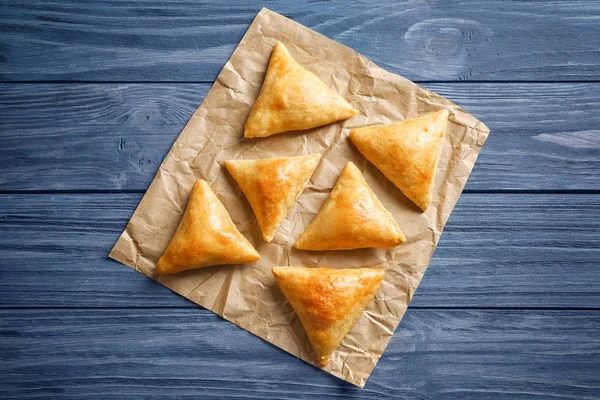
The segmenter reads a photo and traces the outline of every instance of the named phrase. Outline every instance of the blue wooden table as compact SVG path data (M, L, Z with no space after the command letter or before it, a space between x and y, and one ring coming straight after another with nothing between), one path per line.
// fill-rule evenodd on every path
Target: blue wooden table
M0 398L274 398L535 399L559 398L588 399L600 397L600 1L526 1L462 0L390 2L377 0L239 2L194 0L154 1L21 0L0 2L0 390ZM206 311L129 268L107 259L107 254L127 222L169 148L209 88L260 7L266 6L353 48L383 66L451 99L486 123L492 131L467 186L450 220L431 264L399 328L364 391L331 377Z

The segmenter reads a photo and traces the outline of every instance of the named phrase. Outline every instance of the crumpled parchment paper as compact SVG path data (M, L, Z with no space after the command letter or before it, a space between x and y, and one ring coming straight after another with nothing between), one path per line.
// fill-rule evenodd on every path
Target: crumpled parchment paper
M451 102L399 76L385 71L354 51L268 9L262 9L253 22L201 105L195 112L166 157L141 202L109 256L133 268L183 296L294 355L314 365L314 353L302 327L294 312L277 286L271 272L272 266L291 265L312 267L317 265L342 268L365 266L386 269L386 277L376 297L349 333L324 370L355 385L363 387L400 321L429 263L444 226L461 193L489 131L486 126ZM277 40L284 42L296 60L348 100L361 113L346 121L306 131L285 133L261 139L243 139L243 125L260 89L272 49ZM348 138L349 129L366 125L385 124L415 117L443 108L450 110L449 124L436 177L433 202L424 214L357 151ZM346 251L312 252L293 249L292 244L314 217L326 199L342 168L349 161L353 161L363 172L368 183L407 236L407 242L394 249L365 249ZM192 185L198 177L208 181L240 230L260 252L262 259L251 265L219 266L185 272L170 276L155 276L155 265L167 246L183 214ZM222 164L224 160L290 156L319 153L324 157L305 190L270 244L264 242L249 204Z

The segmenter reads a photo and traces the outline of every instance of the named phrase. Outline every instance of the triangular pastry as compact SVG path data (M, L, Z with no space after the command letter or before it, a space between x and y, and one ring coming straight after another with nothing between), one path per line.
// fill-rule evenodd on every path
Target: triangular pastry
M270 158L255 160L233 160L225 161L226 167L247 198L256 216L265 241L270 243L277 230L296 201L305 188L309 180L320 160L319 154L305 156L274 158Z
M315 351L318 363L323 367L329 362L330 357L375 295L386 273L380 269L363 268L349 269L290 267L274 267L272 271L280 288L295 311Z
M437 112L401 122L388 125L365 127L354 129L350 132L350 138L359 151L405 194L405 195L425 212L432 199L434 178L441 152L442 144L445 135L449 113L446 109Z
M201 268L214 265L250 263L260 259L260 256L251 244L236 228L225 208L211 189L209 185L203 180L198 180L194 185L190 195L186 210L180 223L164 254L158 262L156 272L160 274L170 274L179 272L184 270Z
M292 57L285 46L281 42L277 42L273 50L260 93L250 112L244 128L244 137L248 138L269 136L278 133L294 130L302 130L316 127L352 117L358 113L344 98L332 90L315 75L298 64Z
M360 171L352 162L348 162L342 171L335 185L328 198L313 221L300 236L294 245L295 248L305 250L343 250L372 247L381 248L391 248L397 246L405 241L405 237L390 213L383 206L366 182Z

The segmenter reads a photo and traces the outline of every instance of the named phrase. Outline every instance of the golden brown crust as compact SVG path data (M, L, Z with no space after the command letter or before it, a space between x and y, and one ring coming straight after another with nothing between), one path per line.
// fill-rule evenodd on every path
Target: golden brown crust
M250 112L244 128L244 134L245 138L264 137L287 131L309 129L352 117L358 113L346 100L323 83L318 77L301 66L294 60L286 48L281 42L277 42L273 50L267 72L259 95Z
M163 255L158 262L156 270L158 274L170 274L179 272L184 270L201 268L214 265L250 263L260 259L260 255L243 235L236 228L225 208L206 182L198 179L193 187L190 196L186 210L176 232Z
M352 162L348 162L342 171L336 183L327 200L315 218L298 239L294 245L295 248L305 250L343 250L372 247L381 248L391 248L397 246L405 241L405 237L391 215L383 206L366 182L360 171Z
M385 275L384 270L366 268L348 269L289 267L274 267L272 270L279 286L298 316L316 353L319 364L323 366L328 363L333 352L338 346L375 295Z
M257 160L231 160L225 161L225 165L228 170L246 196L256 216L265 241L271 242L277 230L306 186L321 158L319 154L304 156L261 159Z
M350 138L359 151L389 179L412 201L425 212L432 199L433 183L447 126L448 114L447 110L440 111L413 119L389 125L357 128L350 131Z

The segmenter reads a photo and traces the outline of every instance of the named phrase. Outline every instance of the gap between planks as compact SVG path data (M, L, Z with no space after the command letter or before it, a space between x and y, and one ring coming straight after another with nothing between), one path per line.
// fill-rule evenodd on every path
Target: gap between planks
M600 311L600 307L513 307L506 307L452 306L409 306L408 310L419 310L462 311L476 310L481 311ZM0 306L0 311L3 310L125 310L148 309L162 309L187 310L196 308L208 311L207 309L194 303L187 306L166 306L162 305L152 306L63 306Z
M600 195L600 189L594 189L590 190L582 189L542 189L538 190L520 189L492 189L488 190L482 189L466 189L461 193L466 194L506 194L510 195L535 194L546 195L550 194L579 195ZM102 189L98 190L88 189L84 189L78 190L0 190L0 195L44 195L71 194L75 195L80 194L144 194L147 189L138 189L120 190Z
M214 84L215 80L150 80L146 81L142 80L107 80L103 81L93 80L0 80L0 84L11 85L42 85L46 84L50 85L55 84L145 84L163 84L167 85L174 84ZM571 84L600 83L600 80L594 79L590 80L415 80L411 82L419 85L436 84Z

